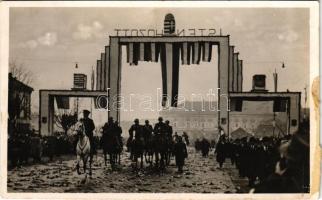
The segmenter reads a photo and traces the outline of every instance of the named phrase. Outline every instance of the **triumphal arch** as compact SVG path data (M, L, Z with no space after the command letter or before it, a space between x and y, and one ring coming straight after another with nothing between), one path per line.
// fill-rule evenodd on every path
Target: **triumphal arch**
M159 35L151 30L146 30L147 33L154 33L154 35L143 35L141 30L127 31L124 35L119 34L109 37L109 45L105 46L105 50L97 61L96 72L96 91L80 91L77 95L94 96L98 96L106 92L108 96L108 115L116 120L120 120L119 102L121 93L122 64L122 54L126 53L126 61L131 65L138 65L139 61L154 62L161 62L162 90L164 97L162 103L164 105L169 102L167 106L177 106L177 102L179 79L179 69L180 65L198 64L211 61L213 45L216 45L218 50L218 127L222 128L226 134L229 134L229 116L230 108L229 103L231 98L241 100L244 98L248 100L264 100L286 99L288 103L289 122L289 132L295 132L298 127L300 116L300 97L299 93L258 92L254 93L250 92L243 92L243 61L239 58L239 54L234 46L230 44L229 35L215 34L211 30L211 34L203 35L190 34L182 36L175 31L175 21L173 15L169 14L165 16L163 34ZM47 101L40 101L40 130L42 134L52 129L50 120L41 120L44 118L52 119L52 110ZM60 95L68 95L70 92L54 91L45 90L40 92L40 99L48 99L49 96ZM122 46L126 46L126 52L122 52ZM71 92L75 97L76 92ZM213 67L217 67L216 63Z

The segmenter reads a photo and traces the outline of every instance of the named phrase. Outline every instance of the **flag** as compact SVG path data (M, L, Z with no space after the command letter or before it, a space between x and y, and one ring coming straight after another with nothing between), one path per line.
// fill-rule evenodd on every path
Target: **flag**
M203 61L205 62L209 60L209 53L210 55L209 50L210 52L209 47L209 42L205 42L205 45L203 49L202 60Z
M200 59L199 58L200 53L199 52L199 42L194 42L193 46L192 57L193 57L192 62L194 64L200 64L198 63Z
M131 66L133 63L133 43L128 43L126 47L127 47L127 61Z
M69 97L61 96L56 96L56 101L58 109L69 109L70 105L69 107Z
M151 60L152 62L156 62L156 44L155 43L151 43Z
M140 61L144 61L144 44L145 43L141 42L139 44L140 51L139 52L139 59Z

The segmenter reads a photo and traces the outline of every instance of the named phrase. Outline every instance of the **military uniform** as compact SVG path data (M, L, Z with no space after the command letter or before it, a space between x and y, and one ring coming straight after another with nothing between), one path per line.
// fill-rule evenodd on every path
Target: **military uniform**
M177 168L178 166L178 172L182 173L183 171L182 169L184 165L184 161L188 156L187 149L185 143L182 142L182 140L179 140L176 144L175 142L174 148L174 152Z
M161 122L159 122L155 124L154 129L154 134L159 135L165 135L166 131L166 127L165 123Z
M91 158L94 153L95 153L96 149L94 141L93 132L95 130L95 126L93 120L89 118L83 118L81 119L84 125L85 131L86 136L89 138L91 149Z

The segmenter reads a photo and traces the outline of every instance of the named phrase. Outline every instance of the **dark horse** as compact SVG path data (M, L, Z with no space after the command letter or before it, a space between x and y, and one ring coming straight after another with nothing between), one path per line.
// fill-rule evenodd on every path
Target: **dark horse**
M174 146L174 139L173 141L172 137L166 137L166 146L167 150L166 155L166 164L167 166L170 165L171 157L173 156Z
M145 137L145 147L144 154L146 163L150 164L151 166L153 163L154 147L154 141L152 136L148 136L150 137Z
M117 158L120 153L122 150L121 143L118 136L115 132L115 125L111 123L106 123L103 128L103 135L101 139L101 143L103 151L104 156L105 166L107 166L107 154L109 154L109 161L111 165L112 169L114 169L115 165L117 162Z
M140 157L140 167L143 168L143 158L145 147L145 142L143 137L135 137L131 142L131 147L132 161L136 162L135 163L135 167L137 168L138 160Z
M168 143L167 138L165 135L161 134L155 134L153 137L154 150L156 163L156 167L157 167L162 170L164 170L167 162L168 147Z

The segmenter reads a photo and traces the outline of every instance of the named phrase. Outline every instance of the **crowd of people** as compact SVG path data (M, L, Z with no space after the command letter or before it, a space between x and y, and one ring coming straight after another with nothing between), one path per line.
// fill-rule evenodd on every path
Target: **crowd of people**
M181 136L178 135L176 131L173 136L173 129L168 119L163 122L163 118L159 117L157 122L154 127L150 124L149 120L145 120L145 125L140 125L139 119L134 119L134 124L130 127L129 132L129 137L127 141L127 148L131 153L131 159L133 156L135 160L141 156L141 164L142 166L143 153L149 157L150 164L153 164L153 156L155 156L156 165L160 164L161 168L169 164L172 155L175 155L176 164L178 168L178 172L182 172L183 167L185 158L188 156L187 152L186 143L189 144L189 136L185 133Z
M229 138L226 134L222 134L219 138L214 151L216 159L219 165L219 169L223 168L223 164L226 162L231 162L231 165L235 166L240 177L248 179L248 186L253 189L250 191L257 193L288 193L309 192L309 131L308 122L304 122L301 126L300 130L294 135L286 135L283 137L266 137L260 138L250 137L246 137L234 139ZM201 151L203 157L207 157L210 149L213 145L214 141L209 142L207 139L203 138L202 140L195 140L195 148L197 151Z
M246 177L248 180L248 186L252 188L252 192L267 193L273 193L286 192L290 193L299 192L309 192L309 122L304 122L297 133L293 135L287 135L281 138L273 137L265 137L261 138L247 137L232 139L221 131L218 141L213 140L209 141L205 138L195 140L195 148L197 152L201 151L202 156L206 158L214 148L215 157L220 169L228 159L237 170L240 177ZM188 134L184 132L180 137L176 131L173 135L173 129L168 119L163 122L163 118L159 117L158 122L153 125L150 124L149 120L145 120L145 124L140 124L139 119L135 119L133 124L128 131L129 135L126 145L127 149L130 153L130 159L137 162L140 157L142 168L144 155L147 163L161 167L169 165L172 156L174 156L178 172L182 173L185 160L188 156L187 145L189 145L189 139ZM20 164L28 161L28 156L32 155L35 160L40 160L41 156L46 155L51 159L55 155L66 152L71 152L75 145L75 137L72 142L68 137L63 135L51 136L38 139L33 132L22 134L12 134L8 141L8 153L13 165ZM106 154L110 154L110 160L111 164L115 164L118 158L120 163L120 155L123 149L123 144L122 129L117 121L110 117L103 127L102 136L100 139L94 137L93 133L95 126L93 120L89 118L89 111L84 110L84 116L80 120L84 125L86 135L89 139L91 147L91 160L96 151L97 147L102 146L106 165L107 158Z

